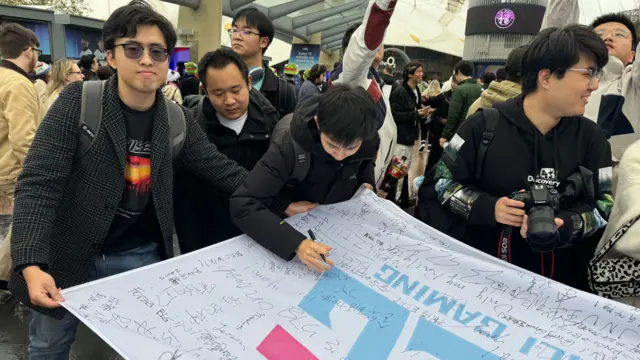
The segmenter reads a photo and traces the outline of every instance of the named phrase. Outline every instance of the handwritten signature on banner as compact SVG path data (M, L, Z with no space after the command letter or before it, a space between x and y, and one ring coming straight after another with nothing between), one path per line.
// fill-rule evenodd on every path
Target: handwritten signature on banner
M269 360L354 359L484 359L620 360L640 359L640 310L583 293L491 258L442 235L407 215L402 210L366 191L349 202L320 207L310 213L288 220L300 231L314 230L320 241L329 243L337 266L322 276L309 270L298 261L285 262L244 236L196 252L124 274L65 290L65 307L81 319L126 359L265 359Z

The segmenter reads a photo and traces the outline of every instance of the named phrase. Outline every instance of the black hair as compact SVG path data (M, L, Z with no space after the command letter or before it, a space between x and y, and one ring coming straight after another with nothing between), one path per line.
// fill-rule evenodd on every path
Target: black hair
M315 81L326 73L327 69L325 65L324 65L317 64L313 65L309 71L309 74L306 80L311 80L309 81L315 82Z
M81 68L87 71L90 71L93 65L95 57L95 55L89 54L87 55L83 55L80 59L79 64Z
M114 73L113 69L109 66L101 66L97 71L97 75L100 80L106 80L110 78Z
M623 24L631 32L632 38L632 50L635 51L635 47L638 45L638 41L635 24L632 19L628 16L622 13L608 13L610 14L605 14L598 17L591 23L591 27L594 29L600 25L607 23L613 22L617 22Z
M222 69L231 64L236 65L247 85L250 83L248 78L249 72L247 64L242 59L239 55L229 48L219 48L218 50L206 53L199 62L198 67L198 75L200 80L205 88L207 87L207 78L206 73L209 68L218 69Z
M377 132L377 123L374 103L367 91L360 87L341 84L337 84L329 89L326 93L322 95L319 101L317 115L319 130L326 135L339 146L347 146L352 144L358 140L364 141L373 138Z
M359 28L361 24L357 23L350 26L346 30L342 40L342 48L343 52L345 51L349 44L351 38L354 32Z
M335 62L333 66L334 71L340 64L339 60L338 62Z
M391 75L392 73L393 75L393 67L390 65L386 65L384 69L384 71Z
M138 26L157 26L164 36L168 52L172 53L175 47L177 40L177 36L172 24L163 16L157 12L146 2L142 0L132 0L129 4L119 8L114 11L104 24L103 31L104 46L106 50L114 50L116 39L128 37L127 38L135 37Z
M474 73L474 65L471 61L462 60L455 65L454 71L454 75L456 75L459 71L463 76L473 77Z
M560 79L564 78L567 69L579 62L581 56L585 56L594 62L597 69L601 69L608 63L608 51L603 41L588 26L574 24L559 28L548 28L541 32L528 46L523 55L521 63L522 83L522 92L525 96L537 90L539 72L544 69L548 69Z
M261 37L267 37L269 40L267 47L262 50L263 55L264 54L273 41L275 34L275 30L274 26L272 22L267 15L261 12L256 8L252 7L248 7L237 12L233 18L232 22L232 26L235 26L237 21L240 19L244 19L246 26L256 28L260 34Z
M501 81L505 81L507 78L507 72L505 68L499 68L496 72L496 81L501 82Z
M488 71L484 73L482 78L485 85L487 85L493 81L496 80L496 74L492 72L488 72Z
M408 81L410 76L414 75L416 71L420 68L424 68L423 64L421 62L417 61L409 61L405 66L402 73L403 79L406 83Z

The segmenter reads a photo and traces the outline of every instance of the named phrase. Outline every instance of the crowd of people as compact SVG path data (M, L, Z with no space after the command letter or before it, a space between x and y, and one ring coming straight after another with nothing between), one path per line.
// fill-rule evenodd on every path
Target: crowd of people
M384 10L345 31L342 58L326 81L327 66L319 64L310 69L299 89L293 80L298 67L290 66L281 78L262 59L275 34L270 18L252 7L236 13L230 32L232 49L220 48L173 71L168 61L178 39L172 24L142 0L135 0L113 12L103 27L106 66L99 67L94 54L85 54L79 62L63 59L49 65L39 62L39 41L34 33L15 23L0 26L0 144L0 195L11 200L12 225L0 251L0 280L6 280L12 295L31 308L29 359L67 359L79 320L60 307L62 289L158 262L174 256L173 237L175 231L182 255L245 233L287 262L296 257L319 273L332 267L331 247L297 231L281 219L310 211L318 205L347 201L362 186L398 203L415 147L429 152L424 175L418 179L419 193L415 216L426 224L478 250L572 287L640 306L632 279L621 274L629 265L640 269L636 199L640 169L640 141L632 145L640 125L636 109L638 68L634 65L636 30L631 20L618 13L597 18L590 26L571 25L543 30L531 43L512 50L503 68L476 79L476 67L470 61L459 61L449 81L423 84L423 63L411 61L403 69L401 79L395 79L390 68L377 72L384 50L384 28L393 14L395 1L372 0L370 4ZM401 168L400 180L391 191L383 192L390 179L390 168ZM620 179L615 187L613 166Z

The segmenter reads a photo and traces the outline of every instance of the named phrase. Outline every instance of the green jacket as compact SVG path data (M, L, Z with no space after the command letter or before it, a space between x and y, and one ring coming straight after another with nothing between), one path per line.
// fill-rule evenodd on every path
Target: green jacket
M447 121L442 136L448 140L451 140L466 117L467 114L470 107L480 96L483 90L481 86L477 84L477 80L473 78L470 78L461 82L453 93L450 103Z

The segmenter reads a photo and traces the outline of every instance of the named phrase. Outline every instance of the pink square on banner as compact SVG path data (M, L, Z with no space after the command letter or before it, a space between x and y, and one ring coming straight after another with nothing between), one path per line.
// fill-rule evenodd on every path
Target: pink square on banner
M278 324L266 337L256 349L268 360L319 360L310 351L299 342L283 328Z

